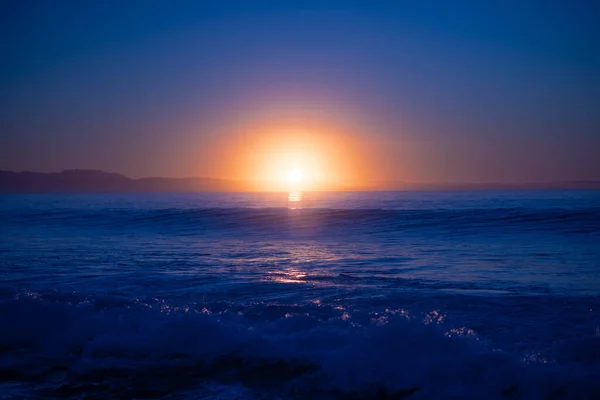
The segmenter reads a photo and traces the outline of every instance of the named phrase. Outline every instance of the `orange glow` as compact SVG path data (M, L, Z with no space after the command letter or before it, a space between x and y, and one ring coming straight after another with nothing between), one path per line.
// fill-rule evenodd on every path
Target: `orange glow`
M243 127L234 135L237 139L233 145L226 146L228 168L225 176L246 182L251 182L251 190L264 191L286 191L290 192L322 190L337 190L346 185L363 181L365 169L352 133L331 127L323 123L309 122L305 120L274 124L259 124Z

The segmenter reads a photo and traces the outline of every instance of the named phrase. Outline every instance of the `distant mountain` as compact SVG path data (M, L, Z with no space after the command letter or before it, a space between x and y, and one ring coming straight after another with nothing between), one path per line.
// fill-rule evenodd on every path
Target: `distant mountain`
M109 173L97 170L66 170L59 173L47 173L0 171L0 193L104 193L127 192L224 192L249 191L256 190L256 182L247 182L221 179L203 178L152 178L132 179L116 173ZM509 184L495 183L422 183L396 182L381 182L358 186L347 186L338 190L354 191L411 190L541 190L564 189L579 189L600 190L600 181L575 181L565 182Z
M114 192L196 192L219 191L242 191L247 190L247 185L234 181L206 178L154 178L132 179L116 173L109 173L97 170L66 170L59 173L47 173L0 171L0 193L91 193Z

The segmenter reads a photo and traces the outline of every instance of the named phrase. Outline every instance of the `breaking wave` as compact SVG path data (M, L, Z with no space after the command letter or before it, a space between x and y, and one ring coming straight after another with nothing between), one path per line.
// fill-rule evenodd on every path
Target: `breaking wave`
M517 355L489 348L474 331L466 327L448 329L437 311L420 318L400 309L370 313L370 318L357 321L345 311L319 304L278 307L263 304L210 306L195 304L174 306L162 300L142 301L109 296L90 298L75 294L49 294L25 293L2 298L0 307L0 376L5 384L16 381L29 384L22 388L21 395L57 398L78 398L84 394L101 398L159 398L177 393L193 398L210 396L253 398L395 398L399 399L472 398L594 399L600 397L600 336L574 340L556 347L553 360L539 356L525 360Z

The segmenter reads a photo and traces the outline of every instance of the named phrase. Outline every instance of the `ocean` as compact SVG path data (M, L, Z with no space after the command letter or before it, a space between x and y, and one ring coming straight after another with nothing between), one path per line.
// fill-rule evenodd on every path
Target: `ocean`
M600 399L600 191L264 193L0 195L0 399L144 399Z

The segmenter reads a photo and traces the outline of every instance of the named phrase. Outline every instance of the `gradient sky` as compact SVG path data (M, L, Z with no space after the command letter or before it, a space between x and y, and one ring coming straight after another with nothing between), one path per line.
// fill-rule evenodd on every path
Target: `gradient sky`
M0 30L3 61L0 67L0 169L52 172L70 168L100 169L132 176L202 176L244 178L243 154L261 135L262 130L312 130L313 141L331 135L347 152L338 168L354 166L364 180L507 182L576 180L600 180L600 8L595 1L514 1L389 1L207 1L31 1L2 1Z

